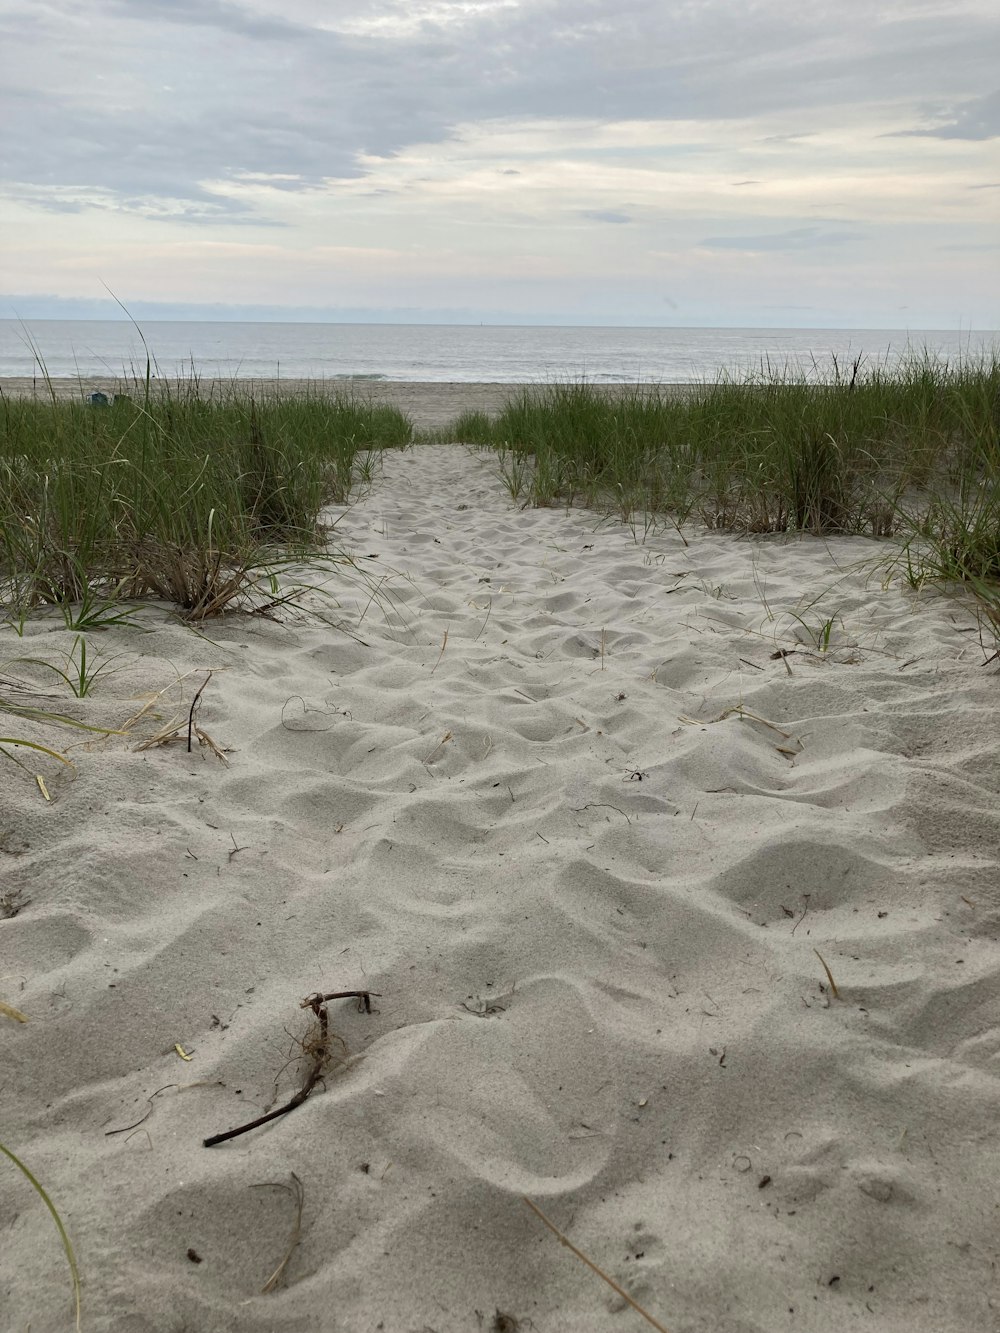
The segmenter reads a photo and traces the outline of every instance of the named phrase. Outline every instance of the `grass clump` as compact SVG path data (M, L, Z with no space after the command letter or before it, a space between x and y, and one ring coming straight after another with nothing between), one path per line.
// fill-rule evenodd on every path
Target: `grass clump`
M917 355L891 369L854 363L847 374L836 363L832 381L771 371L699 385L596 388L580 383L519 391L495 420L476 412L454 422L450 437L498 451L500 477L513 498L537 505L578 504L613 512L634 526L639 515L646 530L663 519L676 525L695 516L711 527L752 533L849 534L902 541L884 563L902 570L913 587L935 582L965 585L1000 642L1000 357L994 354L952 363Z
M876 366L866 373L856 361L849 376L837 369L833 383L773 372L693 386L636 386L604 391L579 383L523 391L514 397L495 420L471 413L453 424L452 437L499 450L507 489L527 492L535 505L575 502L619 512L624 519L638 512L683 519L695 514L711 526L754 532L849 533L881 537L914 530L920 521L942 534L949 511L973 486L979 528L993 524L1000 413L1000 362L995 358L952 365L926 357L908 360L891 371Z
M61 607L69 628L88 628L120 620L127 602L162 597L195 621L234 607L266 603L274 594L274 572L282 566L324 552L326 536L319 517L324 504L345 500L354 482L369 476L378 450L409 443L413 427L399 411L342 397L258 398L236 386L204 396L198 381L158 386L145 379L134 397L118 396L106 406L72 402L0 399L0 616L21 632L25 615L41 605Z

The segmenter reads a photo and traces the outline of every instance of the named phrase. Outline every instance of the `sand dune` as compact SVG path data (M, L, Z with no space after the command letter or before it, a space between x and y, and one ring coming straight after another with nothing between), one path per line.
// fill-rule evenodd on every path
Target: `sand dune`
M996 684L963 608L944 597L883 588L869 570L882 549L862 539L749 540L696 529L643 536L589 512L517 509L488 459L450 445L389 455L371 495L330 515L366 575L281 621L228 619L194 634L157 608L92 640L113 663L90 700L62 702L96 725L119 725L156 691L167 691L127 736L75 750L76 779L50 777L51 805L12 764L1 765L0 899L21 908L0 923L0 996L29 1017L23 1026L3 1018L2 1138L50 1190L78 1250L88 1331L415 1333L516 1328L575 1333L649 1327L551 1236L522 1201L525 1194L672 1333L1000 1329L995 1132L1000 1114L1000 899ZM0 1198L2 1328L44 1333L72 1326L68 1273L51 1217L8 1162ZM296 1089L312 991L377 991L372 1015L348 1000L329 1003L341 1061L303 1106L214 1150L202 1138L256 1117ZM135 745L185 709L210 670L197 720L226 753ZM40 620L4 656L59 656L74 635ZM277 1291L261 1294L297 1229L293 1174L303 1186L301 1233Z

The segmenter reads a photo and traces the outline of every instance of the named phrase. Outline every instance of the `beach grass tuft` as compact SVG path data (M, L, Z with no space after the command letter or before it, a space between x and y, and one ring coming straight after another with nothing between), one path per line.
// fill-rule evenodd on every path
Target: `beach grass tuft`
M158 384L137 374L129 396L117 395L109 404L0 398L0 619L22 633L25 616L46 605L60 608L69 628L87 629L128 618L128 604L154 596L168 600L190 620L200 620L232 608L251 609L272 596L272 574L292 562L329 552L320 513L325 503L344 502L357 478L370 478L373 453L410 443L413 425L397 410L344 396L258 397L237 382L204 393L199 379Z
M262 395L238 381L205 387L194 372L184 381L155 382L150 361L109 402L62 401L50 382L48 398L29 400L0 395L0 628L23 638L30 618L54 610L77 635L71 652L58 664L23 657L16 660L51 669L79 699L88 696L107 664L90 653L86 633L130 624L148 598L161 598L189 623L237 610L268 613L320 588L300 575L306 563L353 579L349 557L331 547L322 506L346 501L355 483L369 481L380 450L411 443L412 423L395 408L318 392L295 398ZM0 756L25 767L23 759L44 757L73 768L60 749L19 731L0 737ZM21 703L9 693L0 698L0 712L45 725L81 726L70 718ZM43 775L33 774L47 799Z
M911 581L961 581L971 589L993 620L1000 615L1000 381L1000 357L987 355L950 362L923 353L890 367L836 366L833 380L770 370L688 386L645 385L597 388L584 383L543 386L517 391L495 419L473 412L455 421L449 437L497 451L501 479L512 497L540 506L581 504L616 514L634 526L699 519L709 527L758 534L854 535L898 539L903 554L890 557L905 566Z
M851 533L882 537L905 530L913 518L906 504L920 494L927 502L962 488L997 466L1000 401L1000 358L950 364L924 356L888 369L859 370L822 384L802 375L775 372L690 386L626 386L610 391L583 384L555 385L519 391L495 420L473 412L453 423L452 437L500 451L508 477L514 460L531 461L531 500L537 505L578 502L628 515L638 511L700 517L711 526L755 532Z

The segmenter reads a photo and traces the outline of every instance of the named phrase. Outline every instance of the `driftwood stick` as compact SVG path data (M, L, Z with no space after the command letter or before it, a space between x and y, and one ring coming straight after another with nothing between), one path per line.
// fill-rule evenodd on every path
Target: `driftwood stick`
M365 1011L371 1014L370 991L352 991L324 993L315 992L301 1001L300 1008L310 1008L316 1016L319 1026L319 1035L310 1045L311 1062L299 1090L282 1106L236 1128L203 1139L204 1147L213 1147L249 1132L292 1111L303 1103L322 1079L329 1055L329 1035L327 1001L340 998L359 998Z
M317 1004L322 1004L329 1000L343 998L358 998L361 1002L359 1009L363 1008L364 1012L371 1013L371 996L380 994L368 991L347 990L322 994L316 993L305 998L300 1004L301 1008L313 1008L315 1013Z
M189 711L187 741L187 752L192 753L192 735L194 723L194 715L196 707L201 696L212 676L213 672L210 670L207 675L205 680L196 693L193 700Z
M291 1111L304 1102L318 1079L310 1079L286 1104L252 1121L234 1129L207 1138L203 1141L205 1147L212 1147L242 1135L275 1119Z

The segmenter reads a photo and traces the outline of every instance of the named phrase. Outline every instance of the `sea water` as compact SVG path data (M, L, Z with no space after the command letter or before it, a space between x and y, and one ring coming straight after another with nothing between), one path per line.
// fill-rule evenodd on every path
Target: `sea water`
M143 321L144 344L135 326L123 319L104 321L66 320L0 321L0 377L73 377L85 382L98 377L145 375L148 350L154 374L164 377L199 375L205 378L308 378L327 381L378 380L449 382L676 382L712 380L723 374L800 373L822 380L850 370L859 357L863 367L893 367L903 358L928 354L953 361L998 353L1000 334L935 330L713 329L536 326Z

